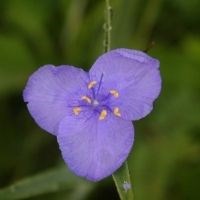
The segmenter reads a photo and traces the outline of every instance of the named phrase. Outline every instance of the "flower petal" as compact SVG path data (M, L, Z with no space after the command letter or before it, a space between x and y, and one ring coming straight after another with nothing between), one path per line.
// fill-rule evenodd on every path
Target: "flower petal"
M129 121L123 120L119 118L112 115L108 115L104 120L99 120L96 116L85 120L76 118L72 116L69 116L64 119L59 126L59 133L57 136L59 145L64 159L69 168L76 174L89 180L94 181L98 181L112 174L116 170L120 167L127 157L131 149L133 143L134 135L133 124Z
M78 90L86 84L88 77L87 73L80 69L76 68L72 66L64 66L55 67L52 65L45 65L39 69L31 75L23 92L24 101L28 103L27 106L29 111L34 119L40 127L53 134L56 135L56 129L60 121L65 117L68 112L68 107L69 101L67 101L71 98L71 94L77 90Z
M117 49L109 52L99 57L92 67L90 71L90 79L99 80L103 74L102 85L102 90L106 93L113 89L119 91L119 98L111 99L111 106L115 107L115 106L119 107L121 111L121 115L123 119L132 120L137 120L144 117L151 112L152 108L153 101L157 98L160 92L161 88L161 79L159 69L159 61L155 59L140 51L125 49Z

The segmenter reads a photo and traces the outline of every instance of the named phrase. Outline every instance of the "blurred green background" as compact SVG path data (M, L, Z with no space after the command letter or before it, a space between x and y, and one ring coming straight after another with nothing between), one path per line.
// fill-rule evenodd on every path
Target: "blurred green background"
M108 178L98 183L90 183L71 174L64 165L55 138L47 134L36 125L30 116L22 99L22 91L29 75L40 66L49 63L57 65L62 64L69 64L82 67L88 70L97 57L103 52L103 40L104 34L103 30L105 1L101 0L0 0L0 135L0 188L6 188L0 191L0 199L27 199L36 200L43 199L51 200L114 199L118 198L112 179ZM200 59L200 0L110 0L113 8L112 31L112 48L123 47L145 50L153 46L148 53L161 61L161 72L163 80L162 94L156 102L153 112L145 119L135 122L136 136L133 150L128 160L131 173L136 200L193 200L200 199L199 185L200 173Z

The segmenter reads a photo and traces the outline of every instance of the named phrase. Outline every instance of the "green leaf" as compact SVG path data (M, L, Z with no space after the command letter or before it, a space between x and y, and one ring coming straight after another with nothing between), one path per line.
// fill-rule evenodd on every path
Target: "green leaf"
M128 167L128 163L126 162L117 172L113 174L113 178L119 195L121 200L133 200L133 188L132 190L130 175Z
M32 177L27 178L16 183L6 188L0 190L0 199L8 200L11 199L22 199L39 195L53 192L57 192L61 190L67 190L71 191L75 190L76 194L76 196L80 196L83 197L83 196L88 194L93 188L94 184L91 183L83 180L73 175L68 171L67 171L66 167L61 167L59 168L50 170L34 176Z

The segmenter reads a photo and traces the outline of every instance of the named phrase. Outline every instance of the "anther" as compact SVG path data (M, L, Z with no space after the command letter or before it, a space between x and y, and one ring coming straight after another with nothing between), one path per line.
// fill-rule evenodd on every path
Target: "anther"
M91 104L92 102L91 98L90 98L87 96L82 96L81 99L82 100L86 101L87 103Z
M73 112L75 115L79 115L81 111L81 107L75 107L73 108Z
M120 97L119 96L119 92L117 90L113 89L111 91L110 89L110 94L114 96L116 98Z
M103 109L100 114L99 116L99 120L104 120L106 118L107 114L107 110Z
M87 89L90 89L94 87L97 83L96 81L91 81L92 82L89 82L87 87L89 88Z
M117 107L115 107L113 111L114 115L118 117L121 117L120 109Z

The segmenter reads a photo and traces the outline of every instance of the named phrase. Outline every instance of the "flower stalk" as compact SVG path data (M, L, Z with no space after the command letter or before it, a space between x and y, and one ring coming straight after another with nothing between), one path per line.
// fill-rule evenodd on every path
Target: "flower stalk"
M105 13L105 22L103 27L105 32L105 35L103 43L104 48L104 52L106 52L110 51L111 43L111 32L112 28L111 24L112 12L112 7L110 5L110 0L105 0L106 4Z

